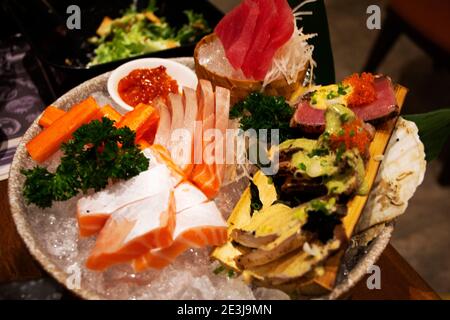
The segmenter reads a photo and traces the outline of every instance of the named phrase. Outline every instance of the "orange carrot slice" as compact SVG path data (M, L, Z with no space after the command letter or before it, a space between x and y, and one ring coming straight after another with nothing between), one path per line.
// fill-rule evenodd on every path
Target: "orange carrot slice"
M38 124L42 127L46 128L50 126L53 123L60 118L66 113L65 111L50 105L44 111L42 115L39 120Z
M119 112L114 109L111 105L107 104L100 109L100 113L102 117L105 117L116 122L118 122L121 120L122 116Z
M50 127L46 128L29 142L27 143L26 147L32 159L40 163L46 160L60 148L61 144L69 140L72 135L80 126L89 122L97 115L99 108L94 98L90 97L75 105L69 111L54 122Z
M149 148L151 145L148 141L144 139L141 139L137 141L137 143L140 149L143 150Z
M53 106L48 106L44 111L39 121L39 125L45 128L49 127L53 123L61 117L66 113L64 110L57 108ZM99 111L98 115L93 119L97 118L106 117L118 123L123 116L110 105L104 105Z
M143 138L146 133L150 130L156 131L155 127L157 127L159 119L159 113L156 108L152 106L143 104L139 104L131 111L125 114L116 126L119 128L127 126L132 130L136 132L136 142Z

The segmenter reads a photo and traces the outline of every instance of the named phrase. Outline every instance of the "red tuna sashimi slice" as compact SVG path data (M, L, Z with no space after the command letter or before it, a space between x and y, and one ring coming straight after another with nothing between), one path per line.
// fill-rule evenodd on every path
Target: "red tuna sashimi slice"
M215 137L215 155L217 172L219 179L219 181L223 181L225 169L227 147L226 144L226 133L228 126L229 119L230 101L230 92L228 89L220 87L216 87L215 96L215 128L219 130L220 135Z
M157 131L155 135L154 144L158 144L163 146L168 147L170 137L171 129L171 117L170 112L168 108L165 103L161 100L157 100L155 103L155 107L159 110L160 116L158 127Z
M265 76L270 68L276 51L291 38L294 31L294 18L290 7L286 0L257 0L259 4L261 12L255 30L254 40L252 45L246 56L242 69L244 73L247 77L252 77L257 80L262 80Z
M114 212L110 217L104 227L99 234L95 245L87 261L86 265L89 269L96 270L103 270L115 264L126 262L136 258L149 251L150 249L167 247L171 245L173 241L173 234L176 222L175 203L174 196L169 177L169 172L166 168L166 173L152 182L155 184L162 184L164 190L157 194L152 196L132 203Z
M241 69L246 77L251 78L255 78L254 73L262 61L261 58L264 51L270 41L271 31L277 17L278 19L275 5L272 0L255 0L255 1L259 7L260 11L255 29L255 33L253 35L253 39L252 44L247 53Z
M216 27L214 31L221 41L221 42L224 47L226 54L232 45L236 44L238 41L246 31L244 28L245 22L249 16L252 8L254 10L255 6L252 0L245 0L239 5L226 15L221 20ZM234 66L240 64L232 58L229 62ZM248 49L249 44L244 44Z
M277 18L272 28L269 42L261 53L259 64L254 67L253 76L256 79L263 79L271 67L276 51L286 43L292 36L294 32L294 18L291 9L285 0L274 0L275 5L277 8Z
M90 236L97 233L101 230L112 213L125 206L131 203L151 196L160 193L165 186L162 184L155 184L154 181L159 179L160 175L167 171L163 166L158 166L141 173L137 176L126 181L119 182L106 189L87 196L80 198L77 203L77 214L80 236Z
M141 256L137 259L133 261L133 266L136 271L141 271L150 268L160 269L165 267L171 263L181 254L190 248L199 248L207 246L218 246L224 244L227 240L227 225L220 212L214 202L207 202L185 210L176 214L177 224L174 233L174 241L171 246L163 249L152 250Z
M237 39L234 40L225 52L227 58L231 64L235 69L240 69L244 62L247 52L251 48L255 31L256 26L260 10L257 4L253 0L249 0L242 3L242 10L249 11L245 19L242 23L242 29Z

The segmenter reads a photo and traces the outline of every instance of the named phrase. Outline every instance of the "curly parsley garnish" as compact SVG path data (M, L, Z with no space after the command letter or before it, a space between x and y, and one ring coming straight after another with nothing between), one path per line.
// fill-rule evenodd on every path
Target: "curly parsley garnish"
M62 145L61 149L64 153L60 164L54 174L41 167L20 171L26 178L23 194L28 204L32 203L42 208L50 207L53 201L65 201L75 196L81 191L85 193L88 189L100 190L106 187L110 180L126 180L148 169L149 161L134 143L135 133L127 127L119 128L114 127L114 122L107 118L100 120L95 120L81 127L73 134L73 138Z
M292 128L290 128L290 122L295 110L288 104L286 102L284 97L266 96L260 93L251 93L246 99L238 103L231 109L230 116L232 118L240 118L240 128L243 130L253 129L258 131L260 129L279 129L279 139L280 143L286 140L294 137L294 132ZM267 142L270 143L270 134L267 138Z

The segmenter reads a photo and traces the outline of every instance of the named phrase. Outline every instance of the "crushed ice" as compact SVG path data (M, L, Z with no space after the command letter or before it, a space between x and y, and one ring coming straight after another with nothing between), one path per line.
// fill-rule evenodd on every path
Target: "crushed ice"
M215 275L213 271L218 264L210 259L209 254L211 249L190 249L182 255L172 264L162 270L151 270L139 273L135 273L129 265L119 265L102 272L95 272L85 268L85 262L95 242L95 237L85 238L79 238L76 216L76 203L79 196L68 201L62 202L55 202L52 207L44 210L40 209L33 205L28 207L28 220L37 243L52 261L60 270L64 270L69 277L75 269L80 271L80 287L106 299L244 299L248 300L259 299L288 299L287 295L279 291L260 288L253 291L240 277L229 278L226 274ZM238 199L246 184L240 178L236 183L227 185L216 201L224 216L228 216ZM59 162L59 157L55 156L44 164L50 168L55 169ZM29 160L28 167L33 167L33 163ZM97 93L96 100L101 95Z

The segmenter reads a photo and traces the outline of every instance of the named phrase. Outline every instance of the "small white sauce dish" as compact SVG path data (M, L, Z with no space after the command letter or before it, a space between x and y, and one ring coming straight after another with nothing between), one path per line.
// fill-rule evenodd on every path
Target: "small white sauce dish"
M159 58L146 58L142 59L139 59L128 62L120 66L113 71L109 77L107 84L107 88L110 96L124 111L130 111L134 108L123 101L118 92L118 85L121 79L127 76L132 71L136 69L152 69L161 66L166 67L167 74L172 78L177 81L180 91L182 87L188 87L194 89L196 88L198 80L196 74L189 68L181 64L171 60Z

